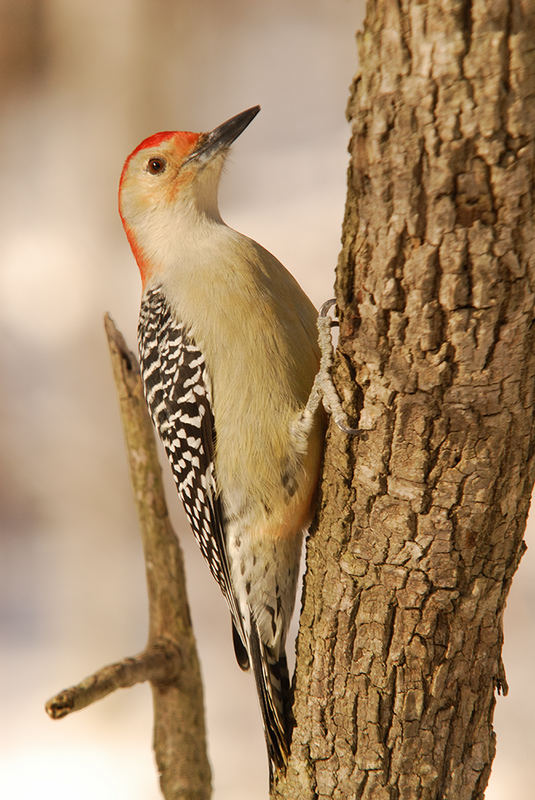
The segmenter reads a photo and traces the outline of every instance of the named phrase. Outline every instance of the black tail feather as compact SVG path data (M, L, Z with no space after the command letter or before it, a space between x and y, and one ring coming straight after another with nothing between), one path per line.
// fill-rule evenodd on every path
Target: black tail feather
M247 671L250 666L248 653L246 647L245 647L233 621L232 623L232 629L233 643L235 655L238 664L242 670Z
M269 761L270 785L272 782L274 771L278 772L286 768L289 752L291 727L290 696L290 684L286 657L285 653L277 659L272 652L260 639L255 621L251 618L250 650L251 658L264 725L264 731Z

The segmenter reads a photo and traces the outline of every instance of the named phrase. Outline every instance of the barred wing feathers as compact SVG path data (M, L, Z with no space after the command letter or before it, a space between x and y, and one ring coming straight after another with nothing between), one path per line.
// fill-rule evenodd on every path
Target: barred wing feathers
M140 312L138 335L141 370L148 407L170 462L174 479L195 537L213 576L219 585L228 603L234 623L242 637L243 629L232 588L225 540L222 511L218 493L214 466L215 432L211 403L211 387L203 355L182 324L175 319L161 291L157 288L149 291L143 299Z

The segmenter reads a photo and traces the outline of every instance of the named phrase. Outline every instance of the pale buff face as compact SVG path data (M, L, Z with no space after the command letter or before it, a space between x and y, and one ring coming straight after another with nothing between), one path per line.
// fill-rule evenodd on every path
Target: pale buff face
M190 167L183 164L195 148L200 134L180 132L164 132L150 137L140 144L126 160L121 177L119 193L119 204L121 216L126 224L130 226L134 225L139 217L156 206L163 204L170 205L179 190L184 188L193 181L196 172L192 161Z
M178 229L187 227L202 215L218 220L217 193L219 179L225 155L225 150L208 159L202 157L190 159L205 135L186 132L165 132L153 135L140 144L126 160L122 173L119 190L119 209L124 228L140 269L143 279L154 270L175 238Z
M124 228L141 273L144 287L150 277L176 270L179 261L187 268L199 261L199 252L214 235L213 227L222 225L217 199L219 180L228 149L259 112L260 106L254 106L232 117L208 133L175 132L168 131L155 134L142 142L126 160L121 177L119 191L119 209Z

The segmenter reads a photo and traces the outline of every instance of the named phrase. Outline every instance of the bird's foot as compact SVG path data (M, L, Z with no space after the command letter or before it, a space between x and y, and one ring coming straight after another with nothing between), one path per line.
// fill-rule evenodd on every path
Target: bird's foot
M318 332L318 341L321 353L319 370L315 378L305 411L305 416L312 417L321 402L326 410L331 416L338 428L348 435L358 435L361 431L348 425L347 416L344 411L332 378L333 354L333 347L331 333L331 329L334 323L328 312L335 304L336 300L332 299L325 302L321 307L317 322Z

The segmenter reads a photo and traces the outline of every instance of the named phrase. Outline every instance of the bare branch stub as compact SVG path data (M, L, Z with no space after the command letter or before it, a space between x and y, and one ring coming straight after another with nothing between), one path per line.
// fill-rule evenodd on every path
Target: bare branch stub
M45 703L45 710L52 719L60 719L75 711L82 709L120 688L128 688L134 685L148 680L152 682L168 683L177 678L177 662L181 659L178 652L173 653L171 642L163 642L151 646L137 656L127 658L101 668L74 686L64 690Z
M206 747L202 682L186 593L183 560L178 540L169 521L152 425L148 415L136 358L129 350L110 317L106 314L105 325L119 399L129 459L132 483L140 524L145 559L149 605L149 646L154 642L169 640L177 646L186 669L179 670L179 677L173 682L151 683L154 703L154 749L159 770L161 787L166 800L186 798L204 799L210 796L211 776Z
M202 682L186 593L183 560L178 540L169 520L152 426L147 412L137 361L110 317L106 315L105 326L119 400L145 559L149 605L149 634L147 647L141 654L104 667L74 686L61 692L47 702L45 708L51 718L58 719L85 707L115 690L148 680L151 684L154 709L154 747L162 792L166 800L207 800L211 795L211 774L207 756Z

